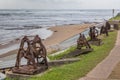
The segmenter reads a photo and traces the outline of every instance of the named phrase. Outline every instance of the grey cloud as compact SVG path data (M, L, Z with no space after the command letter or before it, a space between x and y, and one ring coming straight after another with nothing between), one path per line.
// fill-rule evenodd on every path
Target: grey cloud
M93 8L91 9L98 8L103 8L101 9L110 8L118 8L120 7L119 2L120 4L120 0L0 0L0 7L1 9L8 8L21 8L26 9L24 8L31 9L57 9L55 8L60 9L89 9Z

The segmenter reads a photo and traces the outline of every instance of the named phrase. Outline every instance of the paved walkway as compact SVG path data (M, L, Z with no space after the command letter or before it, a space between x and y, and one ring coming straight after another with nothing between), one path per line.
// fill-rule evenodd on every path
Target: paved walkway
M119 62L112 72L109 77L109 79L119 79L120 80L120 62Z
M120 61L120 31L119 29L118 34L115 46L111 51L109 55L100 63L91 71L84 77L78 80L109 80L111 79L107 79L111 73L112 71L115 67Z

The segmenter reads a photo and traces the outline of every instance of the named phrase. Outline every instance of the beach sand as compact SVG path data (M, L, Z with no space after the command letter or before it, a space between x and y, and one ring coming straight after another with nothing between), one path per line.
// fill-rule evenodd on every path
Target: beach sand
M51 45L55 45L73 36L80 33L85 30L85 29L90 27L91 26L93 25L91 24L83 24L79 25L72 25L58 26L50 28L48 28L54 32L52 36L48 38L44 41L44 44L48 46Z
M71 25L57 26L49 28L48 29L53 31L53 35L48 38L42 42L44 43L44 44L47 49L48 52L52 52L51 51L50 47L54 45L56 45L65 40L70 38L75 35L80 33L86 29L92 26L93 25L95 24L90 23L92 24L83 24L75 25ZM2 58L10 55L17 54L17 50L12 50L14 51L10 51L1 55L0 54L0 58ZM17 42L20 43L20 42L21 41Z

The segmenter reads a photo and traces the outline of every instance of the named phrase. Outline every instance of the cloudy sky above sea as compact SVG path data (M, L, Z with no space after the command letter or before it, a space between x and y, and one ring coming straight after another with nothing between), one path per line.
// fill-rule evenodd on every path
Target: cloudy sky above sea
M120 0L0 0L0 9L119 9L120 7Z

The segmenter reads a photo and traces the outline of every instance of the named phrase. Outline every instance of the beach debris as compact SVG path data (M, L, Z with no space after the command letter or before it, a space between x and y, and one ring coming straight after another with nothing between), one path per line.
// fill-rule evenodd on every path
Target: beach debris
M28 75L32 74L36 74L41 72L47 69L48 68L48 64L46 56L47 54L46 49L42 42L40 37L37 35L36 35L33 40L29 40L27 36L24 36L24 37L21 41L20 47L18 51L16 62L15 66L16 67L12 68L12 72L15 73L26 74L30 74ZM27 61L26 65L21 65L20 63L22 58L25 58ZM25 46L25 42L27 46L26 48Z
M100 36L102 34L106 34L107 37L108 35L108 28L104 26L102 26L100 32Z
M103 44L101 39L99 39L97 38L99 34L99 32L94 25L93 27L90 27L89 33L90 39L89 42L88 40L89 44L95 45L99 46L99 45Z

